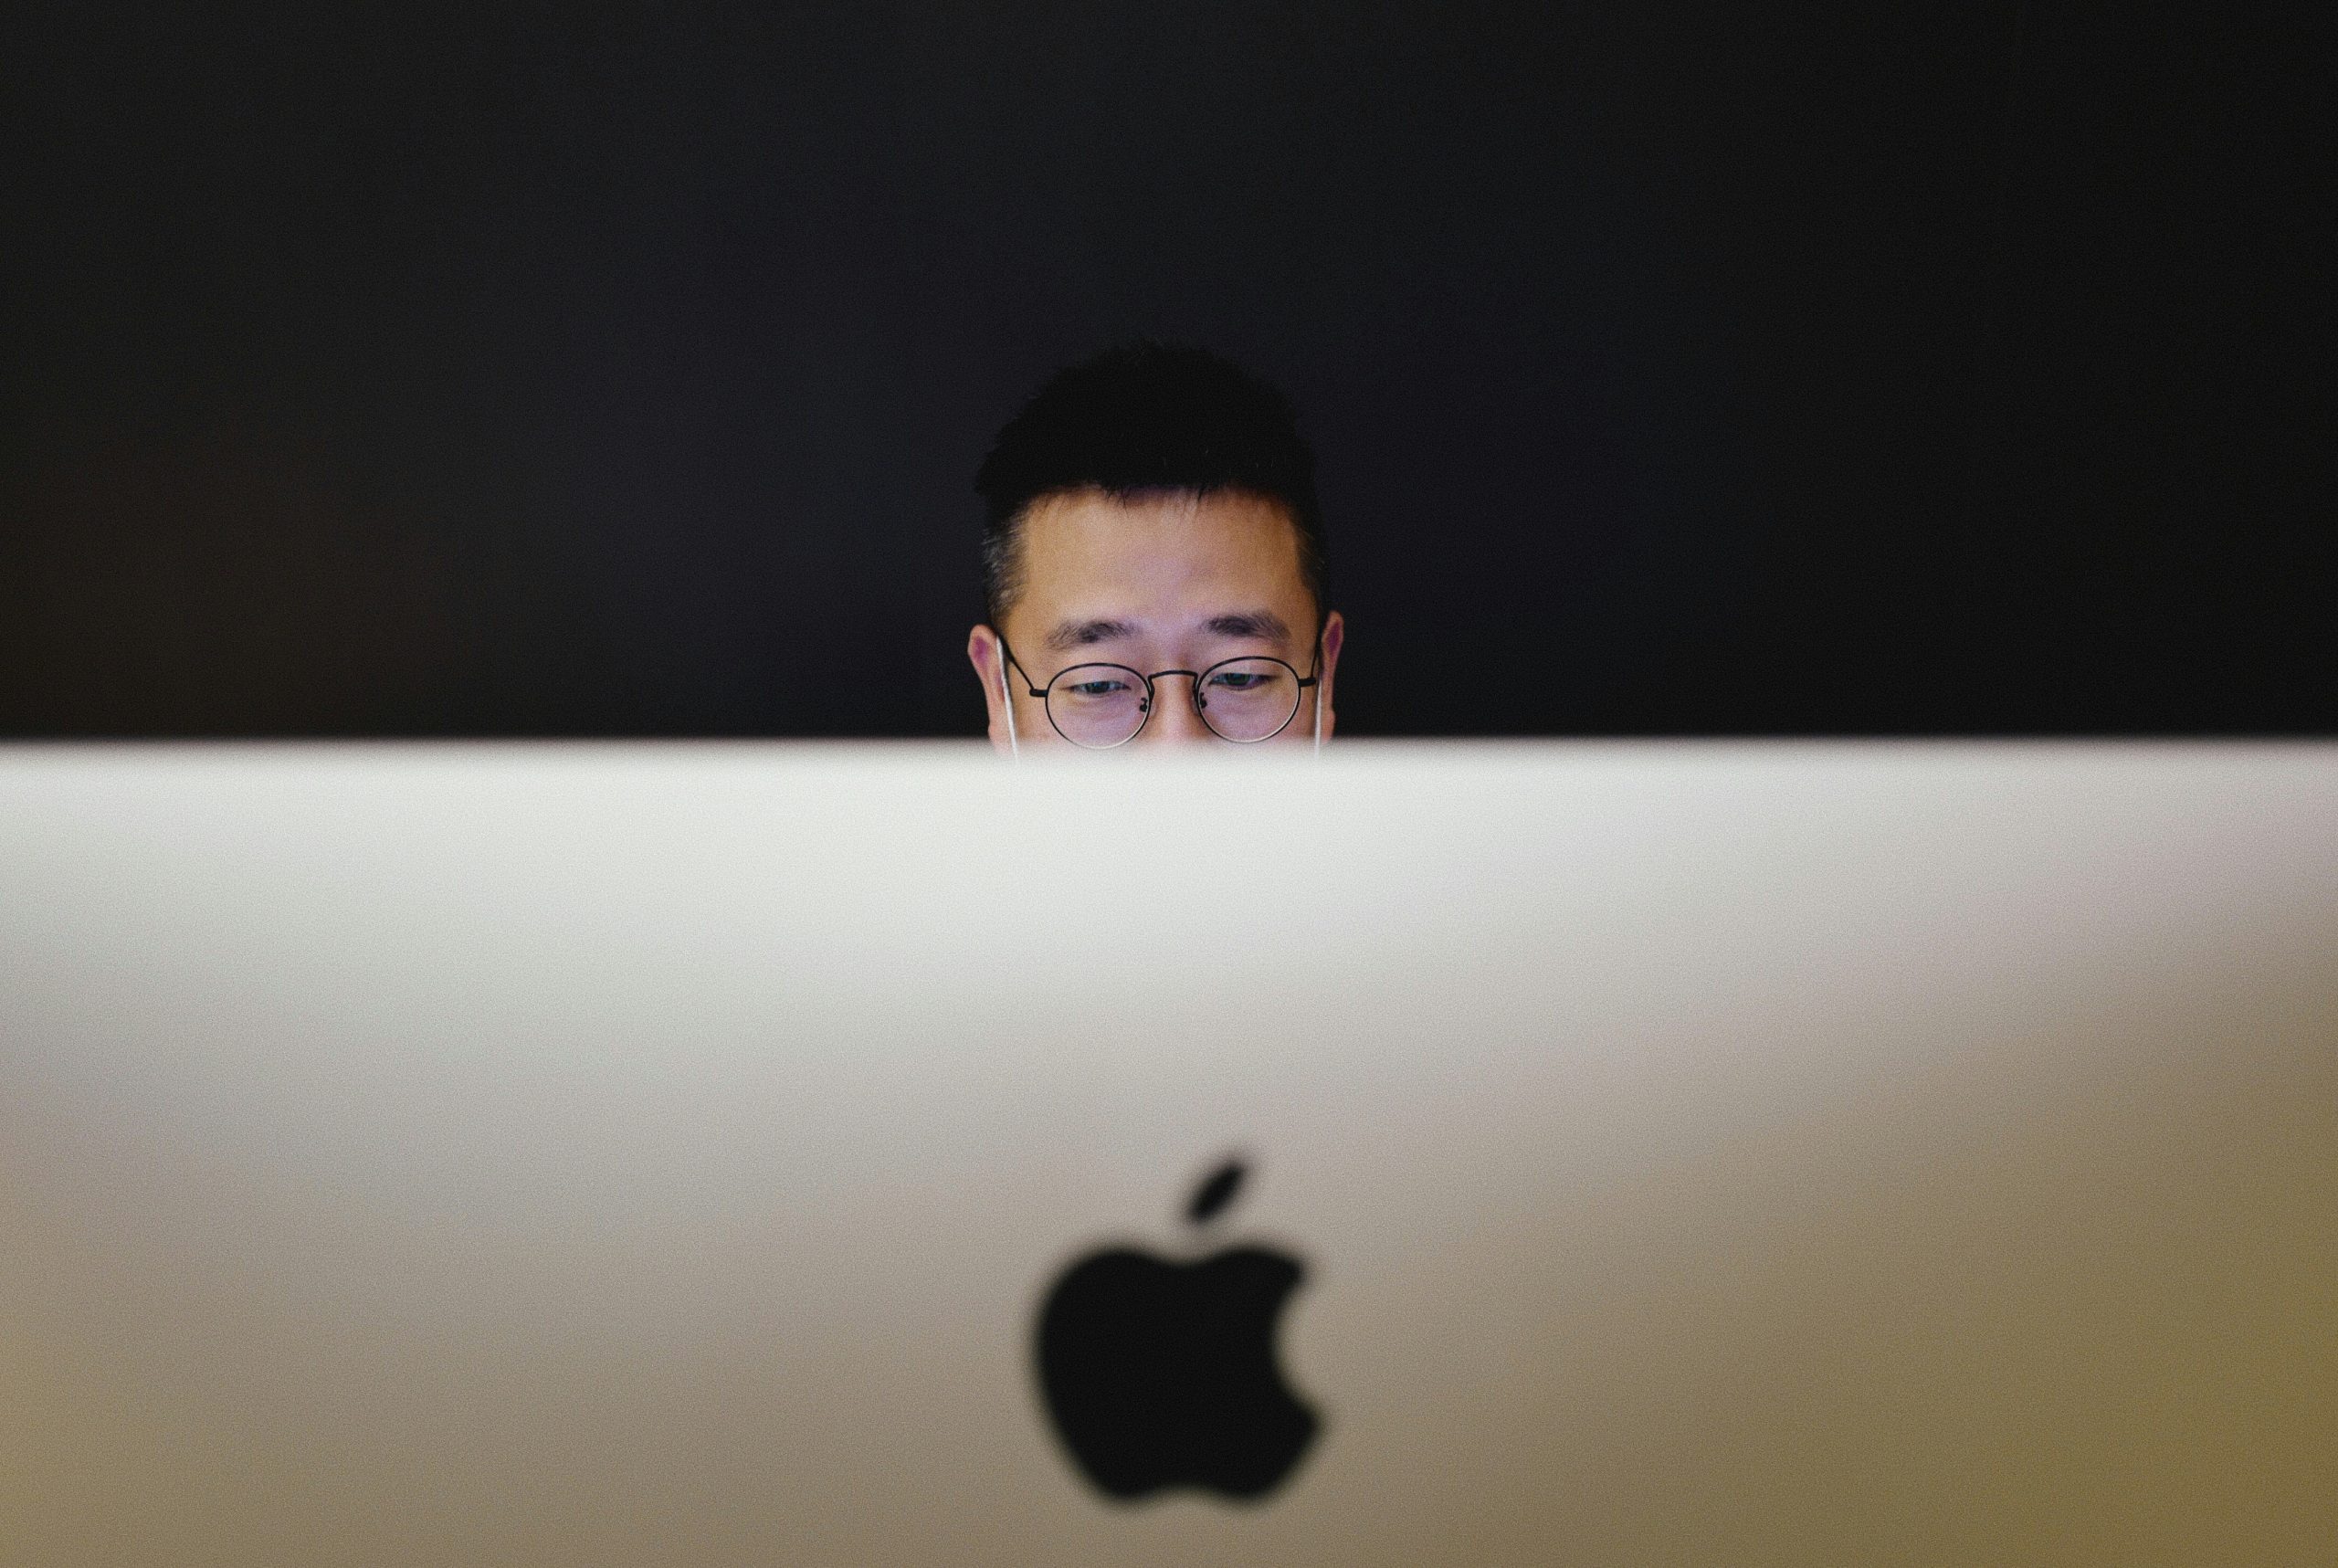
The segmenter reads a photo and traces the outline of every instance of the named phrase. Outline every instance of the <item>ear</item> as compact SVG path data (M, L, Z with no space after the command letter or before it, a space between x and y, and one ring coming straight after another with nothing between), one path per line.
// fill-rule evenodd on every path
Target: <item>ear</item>
M967 655L980 679L987 713L987 735L995 749L1004 753L1010 750L1005 704L1005 689L1001 676L1004 656L999 637L987 624L978 624L971 629L967 646Z
M1326 617L1321 646L1321 661L1317 699L1322 712L1322 733L1327 741L1334 731L1336 717L1333 702L1334 675L1343 641L1344 625L1343 616L1336 610Z

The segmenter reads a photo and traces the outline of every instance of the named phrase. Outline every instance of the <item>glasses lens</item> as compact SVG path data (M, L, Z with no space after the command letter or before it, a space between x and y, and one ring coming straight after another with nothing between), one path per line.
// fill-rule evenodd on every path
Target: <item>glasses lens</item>
M1132 738L1145 721L1147 694L1143 678L1133 669L1108 663L1075 666L1058 673L1047 690L1047 707L1049 720L1063 737L1078 745L1094 748L1116 746Z
M1277 658L1251 656L1227 661L1205 670L1197 682L1195 693L1205 722L1220 737L1237 743L1263 741L1280 731L1296 714L1301 700L1300 676L1292 667Z

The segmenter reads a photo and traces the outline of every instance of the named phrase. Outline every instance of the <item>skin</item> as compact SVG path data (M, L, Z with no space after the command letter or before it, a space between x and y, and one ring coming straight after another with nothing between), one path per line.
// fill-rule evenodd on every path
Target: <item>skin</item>
M1317 609L1301 574L1297 531L1280 503L1241 492L1174 493L1115 500L1097 489L1043 496L1027 513L1020 530L1024 590L1004 616L1004 628L977 624L970 633L966 652L985 690L992 745L1009 749L999 672L1001 630L1028 681L1008 668L1017 738L1026 749L1077 753L1049 724L1043 701L1027 694L1070 664L1110 660L1148 673L1172 668L1201 670L1224 658L1261 653L1283 658L1303 676L1316 661L1312 642ZM1158 700L1148 723L1122 752L1195 743L1231 749L1206 728L1192 703L1192 679L1170 675L1156 680ZM1322 702L1322 734L1333 732L1332 680L1343 637L1343 619L1334 612L1324 622L1319 685L1303 697L1297 715L1281 734L1257 748L1312 744L1316 700Z

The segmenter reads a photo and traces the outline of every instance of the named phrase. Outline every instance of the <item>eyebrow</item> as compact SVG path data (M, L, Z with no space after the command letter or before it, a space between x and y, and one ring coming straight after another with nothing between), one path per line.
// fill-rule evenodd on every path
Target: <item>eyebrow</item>
M1064 651L1132 636L1137 629L1132 622L1110 619L1092 619L1085 622L1064 622L1050 630L1044 640L1046 647L1056 651Z
M1281 617L1270 611L1259 610L1244 613L1225 615L1214 617L1206 623L1205 629L1217 636L1270 640L1288 641L1290 630Z
M1133 636L1138 628L1132 621L1104 618L1058 623L1044 638L1044 645L1053 651L1062 652ZM1288 642L1290 634L1286 621L1269 609L1219 615L1204 623L1204 630L1220 637Z

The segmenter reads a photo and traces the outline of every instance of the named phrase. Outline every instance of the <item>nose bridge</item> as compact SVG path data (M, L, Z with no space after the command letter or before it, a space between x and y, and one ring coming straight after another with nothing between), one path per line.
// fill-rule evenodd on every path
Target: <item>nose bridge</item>
M1195 700L1199 671L1180 668L1154 672L1150 678L1153 697L1149 721L1139 739L1184 742L1209 740L1215 738L1199 714Z

